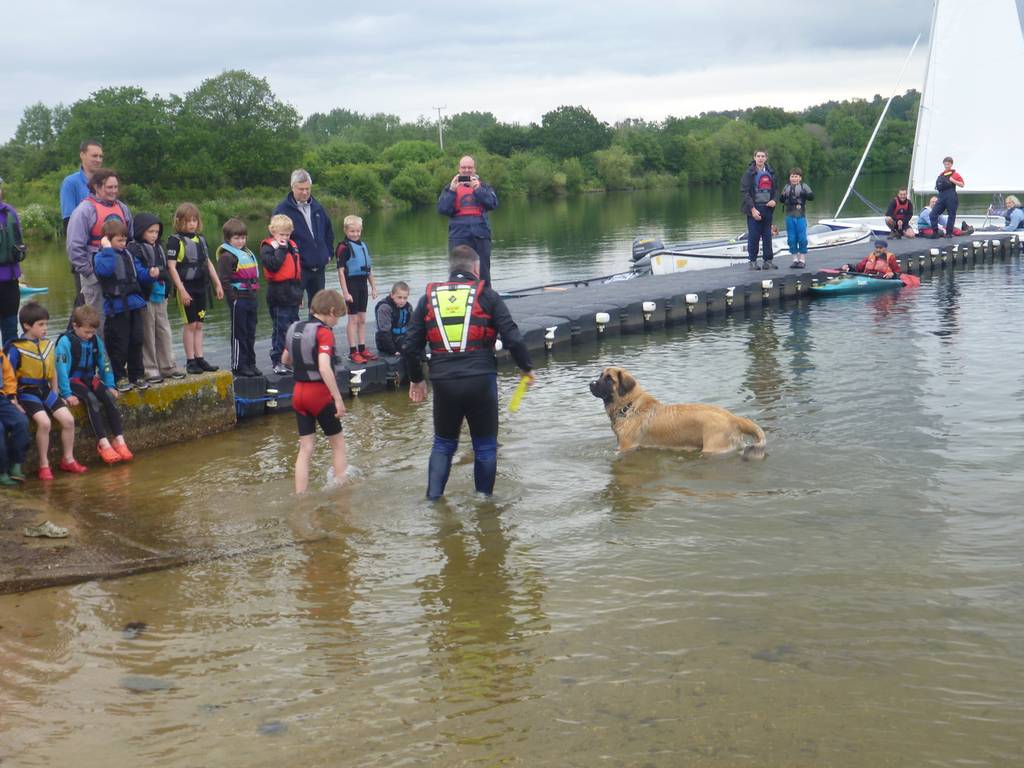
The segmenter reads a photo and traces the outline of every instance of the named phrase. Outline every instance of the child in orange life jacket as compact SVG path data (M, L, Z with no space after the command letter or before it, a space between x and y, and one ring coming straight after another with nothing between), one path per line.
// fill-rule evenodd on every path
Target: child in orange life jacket
M149 287L160 272L156 267L147 268L127 251L127 225L119 220L110 220L103 224L102 249L93 256L94 272L99 282L104 299L103 307L105 320L103 327L104 340L108 351L117 389L122 392L130 390L132 385L141 390L148 389L143 362L143 315L146 305L142 285Z
M61 426L62 458L58 467L63 471L76 474L87 472L87 468L76 461L73 453L75 424L73 416L59 393L53 342L47 339L49 314L45 307L33 301L22 306L19 312L19 322L23 330L22 336L8 344L5 349L17 379L17 400L26 414L36 425L36 443L39 456L38 476L40 480L53 480L53 474L49 464L48 453L51 417Z
M288 328L300 318L298 313L303 294L301 279L301 263L299 251L291 237L294 227L292 220L285 214L276 214L271 219L268 227L270 236L261 242L260 256L267 282L267 303L272 322L272 332L270 356L274 374L286 375L290 371L282 359Z
M293 366L295 381L291 405L296 413L299 436L299 450L295 466L295 493L303 493L308 486L309 468L315 445L315 429L318 422L331 445L334 476L337 485L345 482L347 467L346 447L340 420L346 413L334 372L336 358L333 329L347 308L341 293L327 288L314 296L310 307L314 320L292 323L286 334L287 345L282 354L283 363Z
M873 252L855 265L851 264L845 264L840 268L845 272L852 271L887 278L898 278L901 273L901 268L895 255L887 250L887 240L876 240Z
M247 237L247 228L244 222L237 218L230 218L223 225L223 243L217 248L217 268L224 288L230 315L232 344L232 373L238 376L261 376L262 372L256 368L255 345L257 318L257 293L259 285L259 271L257 257L246 247Z
M368 303L368 291L371 298L377 299L377 292L368 248L361 238L363 222L359 216L349 215L343 221L345 239L337 246L336 255L339 281L342 294L346 301L348 314L347 335L351 362L360 364L378 359L374 353L366 349L365 340L366 311Z
M207 311L207 287L212 280L217 299L223 299L224 292L216 270L209 257L208 248L205 238L201 235L202 225L199 209L192 203L183 203L175 210L174 221L175 234L168 238L167 247L168 269L177 291L185 322L183 333L183 342L186 354L186 373L193 374L215 371L219 368L207 362L204 357L203 340L203 325Z
M119 393L115 386L114 375L103 343L99 337L100 315L90 304L75 308L72 317L72 331L60 335L56 347L56 362L60 396L72 407L80 403L85 406L90 423L98 441L97 452L107 465L130 460L134 457L126 444L123 432L123 425L116 403Z

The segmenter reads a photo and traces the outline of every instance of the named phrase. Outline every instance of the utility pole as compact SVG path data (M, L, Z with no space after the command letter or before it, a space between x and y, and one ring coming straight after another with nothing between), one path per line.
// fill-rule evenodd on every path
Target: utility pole
M431 107L436 110L438 114L438 122L439 144L442 153L444 148L443 141L443 120L440 112L446 108L446 104L445 105Z

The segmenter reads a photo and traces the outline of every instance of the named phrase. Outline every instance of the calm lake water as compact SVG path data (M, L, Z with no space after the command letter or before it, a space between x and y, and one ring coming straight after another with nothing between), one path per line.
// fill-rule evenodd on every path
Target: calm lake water
M222 551L262 545L263 552L132 578L0 597L0 758L5 766L320 766L1024 766L1024 520L1019 513L1024 457L1024 350L1006 337L1024 299L1024 272L1016 262L927 278L917 291L806 302L750 319L736 318L557 351L539 366L540 381L514 416L503 410L497 493L489 502L472 494L471 464L456 465L445 503L422 502L431 411L394 392L355 401L345 422L354 472L349 486L293 497L290 476L296 445L290 416L251 421L228 435L142 454L133 465L54 481L43 503L83 524L120 534L119 519L144 516L155 539L186 539ZM692 216L706 209L706 228L687 216L683 194L591 197L520 210L515 228L496 216L503 246L495 275L534 284L571 269L590 274L617 269L635 232L656 230L671 240L738 228L731 194L717 207L690 192ZM608 364L625 365L662 400L717 403L758 421L769 435L763 463L650 451L617 456L608 419L586 385ZM382 271L427 273L433 250L381 257ZM517 382L512 370L498 378L504 404ZM312 484L325 487L327 462L319 463ZM444 229L415 216L438 241Z

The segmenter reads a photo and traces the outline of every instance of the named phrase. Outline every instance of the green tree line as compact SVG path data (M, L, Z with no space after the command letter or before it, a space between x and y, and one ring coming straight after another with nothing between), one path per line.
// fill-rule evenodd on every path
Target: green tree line
M313 174L317 196L335 209L387 205L432 206L463 153L475 155L482 176L505 196L545 197L585 191L616 190L700 184L736 184L756 147L768 150L771 165L783 173L799 165L808 179L851 173L883 106L883 98L830 101L798 112L763 106L654 121L630 119L609 126L582 106L559 106L528 125L501 122L490 112L462 112L443 119L444 151L438 145L438 122L423 118L411 123L389 114L366 115L343 108L302 117L272 92L266 80L237 69L210 78L182 96L150 95L138 87L104 88L69 106L37 103L26 108L13 138L0 147L0 174L8 183L7 198L20 207L33 204L27 225L48 229L60 222L56 195L62 178L77 167L78 145L86 137L102 142L107 162L124 176L126 201L137 207L156 208L184 199L219 202L233 213L245 213L246 204L255 211L279 198L293 168L304 166ZM904 172L909 164L919 93L910 91L895 99L863 172Z

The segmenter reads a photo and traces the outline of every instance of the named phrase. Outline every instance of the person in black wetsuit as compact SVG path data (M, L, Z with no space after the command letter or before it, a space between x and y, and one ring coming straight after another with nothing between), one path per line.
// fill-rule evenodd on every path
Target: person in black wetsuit
M409 395L414 402L423 402L427 393L420 356L428 343L431 354L429 366L434 395L433 415L434 439L428 465L427 499L436 500L443 495L458 442L463 420L468 421L474 452L474 479L477 492L489 495L493 492L497 462L498 404L494 342L499 336L518 366L531 381L535 381L532 362L521 334L502 299L479 278L479 255L471 247L463 245L452 249L449 259L450 276L446 282L429 283L412 316L403 353L404 362L410 382Z

